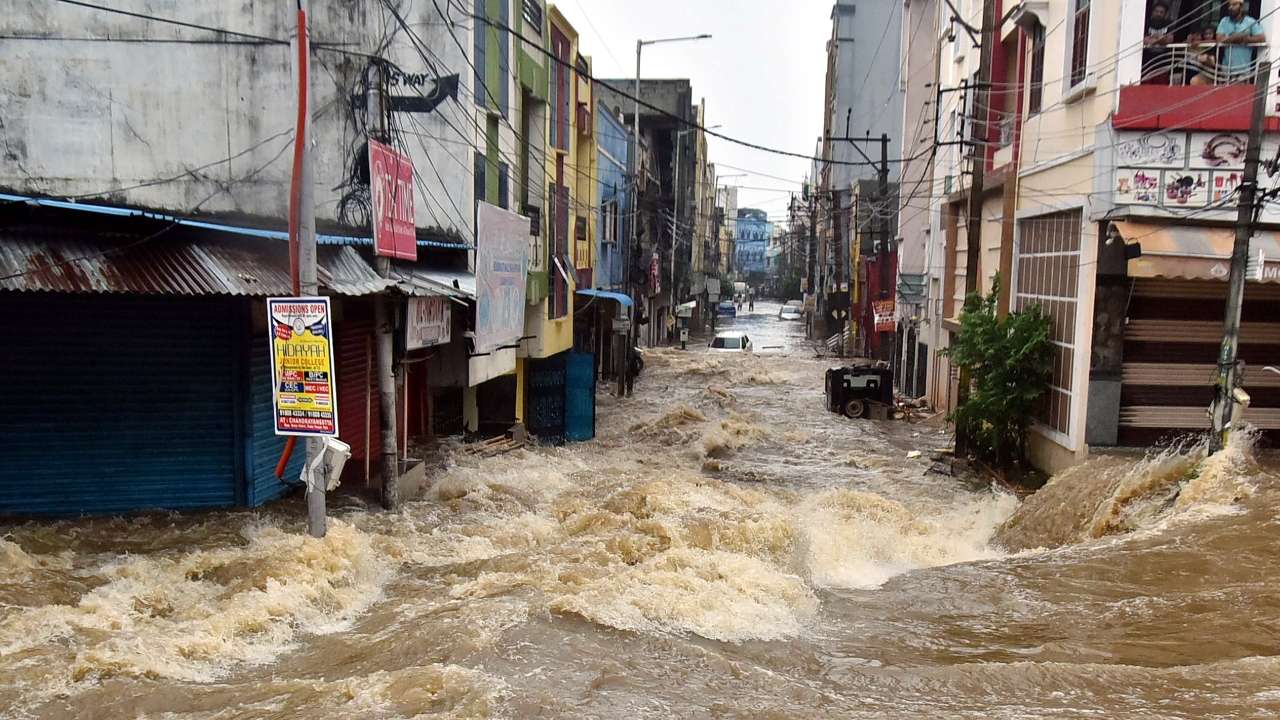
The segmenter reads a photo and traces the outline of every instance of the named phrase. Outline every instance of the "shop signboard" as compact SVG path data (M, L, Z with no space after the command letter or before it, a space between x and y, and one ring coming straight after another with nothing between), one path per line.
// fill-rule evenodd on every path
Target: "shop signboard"
M896 326L895 319L895 299L880 300L873 301L872 305L874 317L875 329L878 332L890 332L894 331Z
M272 368L272 395L275 433L279 435L336 436L338 431L332 314L328 297L295 297L291 298L269 298L267 302Z
M479 203L477 215L477 237L476 264L477 302L475 332L475 346L478 353L488 352L517 342L523 334L529 239L529 223L524 217L487 203Z
M1161 170L1149 168L1118 168L1116 174L1115 203L1121 204L1159 205L1162 185Z
M375 251L378 255L401 259L416 260L417 256L414 204L414 181L412 160L407 156L378 141L368 140L368 150L370 169L370 189L374 221L373 228Z
M414 350L449 343L451 338L451 313L450 302L447 298L439 296L409 297L405 327L406 337L405 350Z

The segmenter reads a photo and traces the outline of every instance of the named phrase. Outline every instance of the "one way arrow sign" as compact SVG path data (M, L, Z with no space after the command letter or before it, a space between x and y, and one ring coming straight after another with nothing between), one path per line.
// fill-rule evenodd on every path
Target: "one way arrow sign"
M451 98L456 99L459 87L459 74L453 74L437 78L433 89L427 95L403 96L389 96L388 101L389 109L393 111L424 113L430 113L446 99Z
M397 96L391 95L386 97L387 108L392 111L415 113L431 113L445 100L449 98L456 99L459 88L459 74L452 74L437 78L431 91L424 95ZM353 103L358 107L363 107L366 102L366 96L362 94L353 97Z

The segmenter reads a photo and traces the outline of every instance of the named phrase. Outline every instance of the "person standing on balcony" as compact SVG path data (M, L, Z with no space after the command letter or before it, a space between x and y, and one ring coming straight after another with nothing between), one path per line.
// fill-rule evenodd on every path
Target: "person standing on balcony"
M1265 42L1264 30L1258 20L1246 14L1243 0L1228 0L1228 15L1222 18L1217 29L1217 42L1230 46L1222 51L1220 77L1226 82L1240 82L1247 81L1251 75L1255 49L1247 45Z
M1195 31L1187 38L1188 55L1194 53L1194 57L1188 60L1185 72L1189 78L1188 84L1199 86L1214 84L1217 68L1216 52L1215 48L1217 35L1214 27L1208 27L1201 31Z
M1171 53L1167 46L1174 40L1172 23L1169 13L1169 7L1163 0L1159 0L1152 6L1145 34L1144 43L1142 82L1148 84L1169 84L1172 63Z

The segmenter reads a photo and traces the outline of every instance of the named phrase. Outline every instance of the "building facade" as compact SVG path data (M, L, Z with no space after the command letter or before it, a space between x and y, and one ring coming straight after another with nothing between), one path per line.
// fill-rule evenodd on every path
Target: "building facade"
M773 234L773 225L769 220L766 211L754 208L738 208L735 239L735 265L738 278L756 286L764 281L767 269L768 247Z
M1052 472L1084 459L1091 447L1148 445L1205 430L1222 322L1236 202L1258 62L1267 55L1275 30L1273 1L1246 2L1245 13L1262 21L1266 44L1207 51L1234 68L1230 74L1206 71L1205 49L1186 43L1218 27L1226 11L1219 3L1175 3L1170 42L1154 53L1143 45L1149 5L1141 0L1029 2L994 9L1005 21L995 30L990 101L980 108L974 91L978 55L965 31L949 27L949 10L939 9L938 143L933 172L935 202L926 243L927 303L919 334L927 342L927 393L937 408L952 409L958 394L956 375L940 352L956 330L966 288L968 179L967 153L976 152L985 169L977 277L967 286L986 293L999 275L999 312L1019 312L1036 305L1050 317L1055 356L1050 387L1036 413L1029 450L1036 465ZM1244 294L1245 319L1241 355L1247 366L1270 362L1275 319L1262 310L1278 297L1269 259L1276 253L1279 212L1265 204L1250 248L1254 266ZM1279 382L1247 372L1243 386L1254 398L1245 418L1271 438L1280 428ZM1269 102L1264 120L1263 156L1280 146L1280 108ZM974 113L984 110L985 132L975 133ZM979 8L966 7L970 25L980 24ZM899 214L910 216L905 197Z

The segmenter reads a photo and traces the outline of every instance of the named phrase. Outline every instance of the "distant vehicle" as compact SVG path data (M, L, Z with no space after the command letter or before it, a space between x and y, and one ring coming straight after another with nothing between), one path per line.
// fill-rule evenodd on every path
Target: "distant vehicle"
M716 312L718 316L727 317L736 317L736 308L735 303L731 300L725 300L718 303Z
M748 336L740 332L723 332L717 334L709 345L709 351L714 352L751 352L753 348L751 341Z
M803 319L803 305L802 301L789 301L780 308L778 317L782 320L786 320L797 321Z

